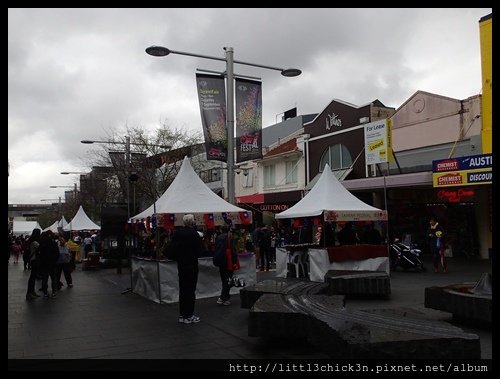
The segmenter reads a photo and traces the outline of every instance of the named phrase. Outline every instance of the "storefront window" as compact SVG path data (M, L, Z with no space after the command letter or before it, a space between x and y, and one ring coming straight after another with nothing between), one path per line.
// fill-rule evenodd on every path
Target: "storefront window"
M336 144L328 147L324 152L321 159L320 164L320 172L323 172L324 166L328 163L332 170L337 170L345 168L349 168L352 164L352 158L350 153L348 149L345 145L340 144Z
M286 164L286 182L287 184L292 183L297 183L297 166L298 160L293 160L291 161L287 161Z
M269 166L264 166L264 187L268 187L276 185L275 184L275 165L267 165Z
M242 187L247 188L252 187L253 185L253 169L251 168L247 169L244 169L243 172L243 176L241 180L242 184Z

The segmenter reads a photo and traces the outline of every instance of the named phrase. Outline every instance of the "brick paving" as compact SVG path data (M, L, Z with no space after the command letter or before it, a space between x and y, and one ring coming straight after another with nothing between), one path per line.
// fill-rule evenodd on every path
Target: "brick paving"
M114 268L82 272L80 264L73 274L74 288L63 287L57 297L46 299L41 297L31 301L24 300L29 272L23 270L23 265L9 262L8 267L8 359L79 359L83 358L110 359L290 359L298 360L321 359L328 357L304 341L296 342L291 335L290 340L276 340L248 336L248 309L241 309L239 296L233 294L231 306L216 305L216 297L196 300L195 312L202 320L196 324L178 324L178 304L157 304L133 293L121 294L130 284L129 269L124 268L120 276ZM491 262L486 260L468 261L457 258L449 258L449 273L434 273L429 261L425 273L399 272L391 273L391 299L348 299L345 306L355 309L371 309L401 307L410 307L426 314L429 318L448 321L470 333L480 335L482 358L492 359L492 328L456 324L449 313L424 308L424 288L479 280L483 272L491 272ZM274 271L257 273L258 280L274 277Z

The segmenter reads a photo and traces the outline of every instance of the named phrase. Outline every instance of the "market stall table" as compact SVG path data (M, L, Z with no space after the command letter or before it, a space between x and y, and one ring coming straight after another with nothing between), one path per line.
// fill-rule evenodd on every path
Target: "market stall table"
M177 262L168 260L159 261L137 257L132 257L132 291L159 304L161 296L161 303L174 303L178 302L178 279ZM212 257L199 257L198 262L199 272L196 293L196 298L205 298L219 296L221 291L221 281L218 268L213 265ZM256 270L255 255L251 253L249 254L239 254L240 270L236 271L235 275L244 280L246 285L252 285L256 283ZM230 291L231 294L238 294L240 288L233 287Z
M390 274L390 268L389 259L386 245L355 245L351 246L342 246L330 248L310 247L296 247L292 250L282 247L276 249L276 277L288 277L289 268L289 264L293 264L294 257L298 252L307 256L301 261L304 262L307 258L308 266L309 280L319 282L323 282L326 273L330 270L354 270L381 271Z

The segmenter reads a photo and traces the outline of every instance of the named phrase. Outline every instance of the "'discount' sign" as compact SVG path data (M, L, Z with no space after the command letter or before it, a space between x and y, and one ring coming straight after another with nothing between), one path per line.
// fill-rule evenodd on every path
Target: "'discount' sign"
M468 185L491 184L493 179L492 164L492 154L481 154L483 155L468 156L432 161L433 173L433 187L463 186Z

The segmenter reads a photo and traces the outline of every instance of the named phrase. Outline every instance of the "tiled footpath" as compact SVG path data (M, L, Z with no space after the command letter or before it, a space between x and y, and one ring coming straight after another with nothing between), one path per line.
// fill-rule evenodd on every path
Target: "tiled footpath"
M73 275L74 288L63 287L57 297L46 299L41 297L31 301L24 300L29 272L23 271L23 264L14 265L11 260L8 264L8 359L77 359L86 358L109 359L273 359L302 360L327 358L324 354L302 341L298 342L293 339L276 341L271 339L248 337L247 324L249 310L240 308L240 297L233 294L231 306L216 305L216 298L200 299L196 301L195 313L202 319L199 324L178 324L178 304L156 304L134 293L122 294L123 290L130 286L129 270L125 268L120 276L115 269L102 269L95 271L82 271L79 265ZM453 322L451 314L424 308L424 288L478 280L483 272L491 272L491 261L469 261L453 258L449 262L449 272L436 274L427 263L428 270L423 273L399 272L391 273L391 299L356 299L347 301L346 307L371 309L378 308L409 307L426 313L430 318ZM481 340L482 358L492 358L492 333L490 328L456 324L466 331L478 334ZM274 277L274 271L258 273L258 280Z

